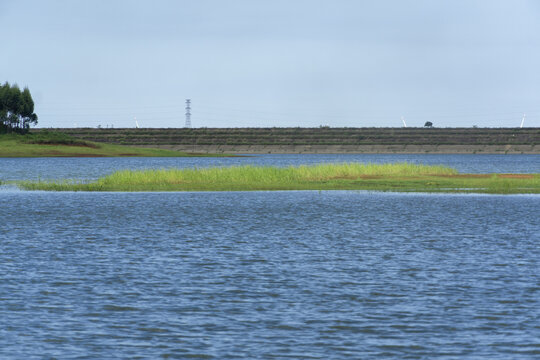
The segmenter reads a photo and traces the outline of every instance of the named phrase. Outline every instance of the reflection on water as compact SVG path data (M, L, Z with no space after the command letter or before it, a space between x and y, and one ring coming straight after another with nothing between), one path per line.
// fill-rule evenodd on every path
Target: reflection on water
M0 358L93 358L322 359L380 358L443 359L466 358L505 359L531 359L538 355L540 270L539 226L540 196L525 196L402 194L335 191L331 192L141 193L61 193L1 191L0 196Z

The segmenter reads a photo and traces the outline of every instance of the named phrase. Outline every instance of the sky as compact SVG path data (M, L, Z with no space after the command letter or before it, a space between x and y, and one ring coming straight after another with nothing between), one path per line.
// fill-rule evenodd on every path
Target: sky
M540 126L540 0L371 0L199 0L193 1L137 0L0 0L0 81L29 87L35 102L40 127L135 127L135 118L141 127L184 127L185 99L191 99L193 127L379 127L401 127L403 117L408 127L423 126L429 120L436 127L518 127L525 112L525 126Z

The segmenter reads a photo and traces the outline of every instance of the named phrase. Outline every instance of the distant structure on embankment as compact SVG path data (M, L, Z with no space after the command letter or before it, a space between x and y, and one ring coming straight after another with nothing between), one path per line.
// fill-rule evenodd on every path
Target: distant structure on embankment
M540 154L540 128L360 128L340 128L320 127L318 128L138 128L98 128L74 128L48 129L62 132L86 140L135 146L154 147L204 153L228 153L257 154L280 153L456 153L511 154ZM33 132L42 131L34 128Z

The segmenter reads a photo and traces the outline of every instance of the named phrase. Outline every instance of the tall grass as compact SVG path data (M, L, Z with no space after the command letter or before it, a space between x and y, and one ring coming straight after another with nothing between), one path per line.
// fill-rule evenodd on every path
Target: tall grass
M374 164L345 163L341 164L324 164L312 166L287 167L283 168L268 166L247 166L157 170L147 170L137 171L125 170L116 172L97 181L102 185L129 184L211 184L217 183L254 184L283 184L295 182L335 180L340 179L353 179L365 176L393 176L434 175L448 175L457 174L456 170L442 166L429 166L404 163L390 164Z
M442 166L429 166L404 163L390 164L372 164L344 163L280 168L267 166L250 166L178 169L145 170L135 171L127 170L119 171L89 183L73 181L47 182L18 182L20 187L31 190L74 191L225 191L248 190L331 190L335 189L348 190L409 191L445 192L522 193L540 193L540 174L527 174L522 176L467 174L459 174L456 170Z

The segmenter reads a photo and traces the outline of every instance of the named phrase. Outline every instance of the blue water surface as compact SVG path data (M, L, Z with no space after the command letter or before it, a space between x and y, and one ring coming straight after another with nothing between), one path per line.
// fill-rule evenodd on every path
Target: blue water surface
M527 359L540 357L540 224L540 195L408 194L351 191L107 193L21 191L9 186L0 190L0 359L123 359L127 358L282 359ZM52 176L92 178L119 168L263 163L284 165L301 163L297 156L274 155L250 158L202 159L0 159L1 179L15 179ZM474 168L510 172L538 172L537 156L410 156L410 162L456 164L463 169L476 163ZM304 163L354 159L354 156L307 156ZM373 162L406 158L392 155L366 157Z
M86 180L95 179L121 169L149 169L222 166L257 165L284 166L294 166L310 164L354 162L369 163L386 163L405 162L430 165L443 165L452 167L463 173L540 173L540 155L479 155L467 154L463 155L441 154L418 155L410 154L271 154L267 155L253 155L241 157L207 158L135 158L131 157L119 158L0 158L0 181L30 179L82 179Z

